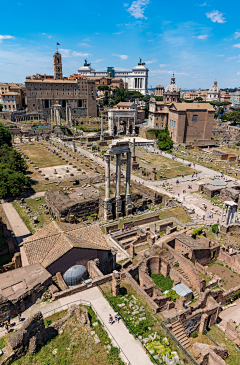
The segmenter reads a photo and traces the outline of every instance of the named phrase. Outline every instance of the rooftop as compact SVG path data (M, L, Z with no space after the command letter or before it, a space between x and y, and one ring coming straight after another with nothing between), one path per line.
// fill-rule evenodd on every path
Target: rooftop
M46 268L65 254L73 248L82 248L102 250L110 250L106 240L98 224L85 227L79 227L79 225L53 221L33 235L25 239L21 245L24 249L29 264L40 263Z
M173 103L173 106L170 108L175 108L175 109L180 111L191 110L207 110L215 112L215 110L211 104L207 103L186 103L183 102L179 103Z
M198 241L194 239L190 236L184 234L184 233L177 236L176 235L176 239L177 239L189 247L189 248L194 249L206 249L206 247Z

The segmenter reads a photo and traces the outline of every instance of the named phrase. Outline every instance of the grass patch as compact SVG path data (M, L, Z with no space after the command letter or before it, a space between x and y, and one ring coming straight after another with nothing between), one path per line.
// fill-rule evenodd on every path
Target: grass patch
M172 289L174 280L171 279L170 276L166 277L160 273L156 274L152 273L151 276L151 277L156 285L164 292L167 290L168 290Z
M226 346L229 352L230 356L226 359L225 360L226 363L230 365L235 365L239 363L239 358L240 354L236 347L235 343L226 336L225 335L216 325L215 325L211 327L210 331L209 331L212 336L217 339L218 343L224 343Z
M107 334L103 329L101 324L97 319L91 307L86 307L89 313L91 324L94 322L98 322L98 326L90 328L86 325L79 324L75 315L70 318L64 328L62 333L58 335L42 347L39 347L37 354L27 354L21 358L12 363L16 365L67 365L87 365L85 364L97 365L101 364L108 365L124 365L119 356L119 350L112 346ZM48 320L53 322L65 316L65 311L63 311L45 319L45 324ZM93 329L101 341L101 343L96 344L94 340L94 335L90 334ZM106 345L110 345L110 350L107 349ZM55 355L53 354L53 350L57 350Z
M121 283L120 295L116 297L112 295L111 283L106 283L101 286L104 291L107 295L110 300L111 300L110 304L114 309L113 304L117 309L121 317L126 319L129 324L130 324L131 328L127 327L130 333L133 333L131 329L139 336L146 338L150 334L156 333L159 340L147 343L147 347L149 347L149 350L154 350L153 356L159 353L154 343L155 342L163 344L163 338L168 337L169 347L162 349L167 352L176 351L181 359L185 358L185 356L170 337L166 333L161 326L162 319L160 314L155 314L154 312L145 301L134 289L124 278ZM144 310L146 320L139 321L139 315L134 315L132 314L138 307Z
M41 196L40 200L36 201L35 199L28 198L30 199L25 199L25 201L30 208L33 213L37 211L40 211L41 213L38 217L39 222L36 227L34 225L31 219L23 207L21 207L20 201L17 200L12 203L15 208L27 226L30 231L34 234L39 228L38 227L42 225L46 225L52 222L50 221L51 215L49 214L44 214L45 208L41 209L40 208L41 205L45 204L45 198Z
M21 148L22 153L26 154L35 165L40 168L62 165L66 163L63 161L57 156L51 152L44 148L40 145L40 144L36 143L33 145L27 144L19 147Z
M165 210L160 212L159 216L160 220L163 219L167 218L174 217L180 221L180 222L185 223L192 223L192 221L191 219L185 210L180 206L179 207Z

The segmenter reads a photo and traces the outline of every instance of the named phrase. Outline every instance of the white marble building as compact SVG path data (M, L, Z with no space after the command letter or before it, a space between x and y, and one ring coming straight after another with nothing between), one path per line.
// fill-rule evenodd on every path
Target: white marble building
M106 71L96 71L90 67L91 65L85 60L84 66L79 68L78 73L84 76L89 77L108 77L110 76L115 78L119 78L123 80L123 82L128 84L128 90L133 91L140 91L143 95L147 95L148 91L148 69L145 65L141 60L136 67L132 68L132 70L125 70L123 71L115 70L114 67L108 67Z
M217 85L217 81L214 81L214 85L208 90L208 95L206 100L209 101L215 102L219 102L220 100L220 89Z

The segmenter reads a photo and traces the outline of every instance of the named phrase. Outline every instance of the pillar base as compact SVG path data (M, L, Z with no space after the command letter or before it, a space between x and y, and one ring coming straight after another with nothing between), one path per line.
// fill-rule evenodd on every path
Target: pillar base
M116 218L122 217L123 216L122 211L122 202L121 197L117 197L116 200Z
M104 135L101 134L100 137L100 141L104 141Z
M127 216L132 214L132 202L131 195L126 195L126 203L125 207L126 215Z
M104 201L104 219L107 220L111 220L113 219L112 208L112 201L111 199L107 199L105 200Z

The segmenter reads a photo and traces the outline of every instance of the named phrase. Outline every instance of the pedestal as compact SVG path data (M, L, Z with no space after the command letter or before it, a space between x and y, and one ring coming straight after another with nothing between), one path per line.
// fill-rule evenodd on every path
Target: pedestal
M131 215L132 213L132 202L131 195L126 195L125 202L125 206L126 216Z
M119 198L116 198L116 218L122 217L123 216L122 211L122 202L121 197L117 197Z
M112 200L110 199L105 199L104 202L104 219L107 220L111 220L113 219L112 208Z

